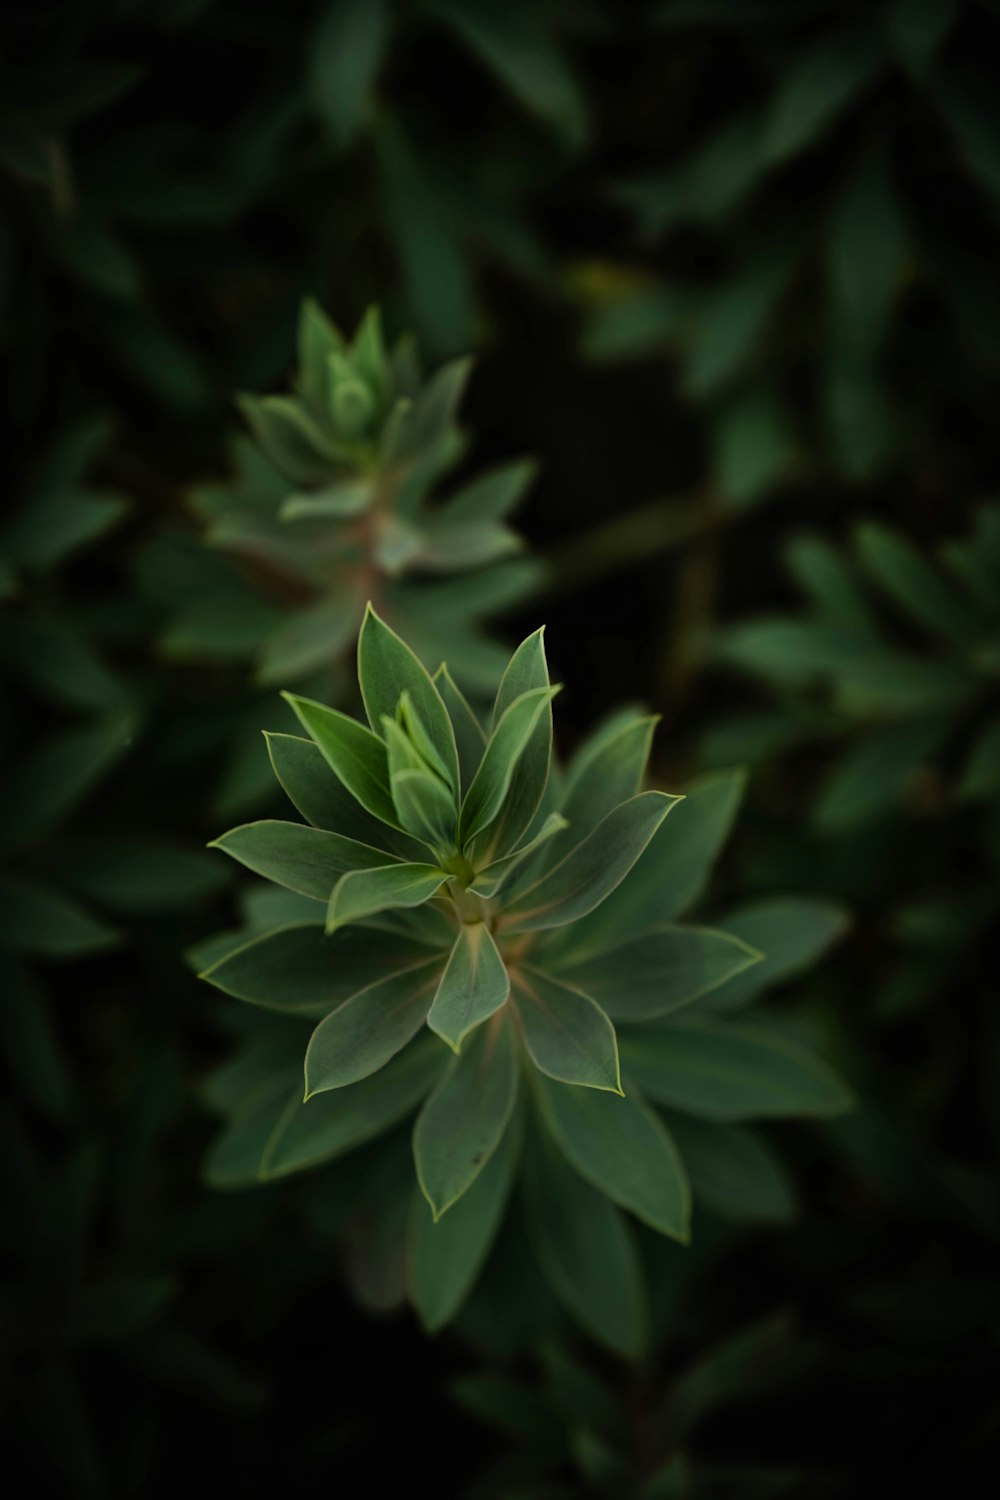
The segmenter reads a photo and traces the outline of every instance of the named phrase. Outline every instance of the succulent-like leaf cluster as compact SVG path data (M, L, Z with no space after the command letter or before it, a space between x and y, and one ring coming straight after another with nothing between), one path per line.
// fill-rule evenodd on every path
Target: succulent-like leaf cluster
M818 537L797 537L786 550L787 567L809 602L807 613L743 621L727 630L720 643L722 658L763 680L780 699L776 712L722 728L707 745L711 754L750 753L754 737L763 749L779 750L805 739L847 740L821 792L814 814L819 827L831 832L852 832L900 808L930 767L940 766L940 793L974 805L998 805L1000 781L1000 508L983 506L967 539L946 545L937 565L902 535L881 523L862 522L855 531L853 554L845 554Z
M233 446L237 475L231 483L199 488L192 498L211 544L240 558L246 574L226 579L221 601L213 578L168 631L167 646L178 652L254 653L263 684L293 681L334 664L353 647L367 598L374 598L401 623L422 659L439 659L447 648L453 670L466 687L492 694L506 658L480 630L479 620L519 598L535 577L534 565L516 558L522 544L506 520L532 478L533 464L519 460L488 470L441 499L433 494L439 481L461 461L467 447L455 414L471 368L468 359L453 360L424 380L411 341L386 349L377 308L369 311L352 340L344 337L312 300L304 303L299 321L297 378L291 395L241 396L239 404L253 436Z
M754 934L798 925L803 958L834 936L841 918L821 907L750 912L732 933L674 921L699 892L736 805L737 781L714 778L688 800L642 788L654 721L641 713L621 713L592 738L562 775L552 768L551 687L540 630L523 642L508 664L485 730L443 666L432 679L401 638L369 608L359 640L359 679L368 725L313 700L288 695L308 738L268 736L275 773L307 823L259 821L225 833L216 844L251 870L299 895L293 919L255 936L222 937L203 976L228 994L280 1013L295 1024L250 1067L265 1067L247 1098L226 1084L214 1099L234 1116L213 1157L217 1181L276 1176L326 1160L380 1134L420 1104L412 1136L417 1178L430 1212L415 1220L410 1292L432 1326L452 1315L482 1264L519 1165L525 1208L543 1268L573 1312L609 1344L634 1350L643 1339L641 1271L619 1207L668 1237L688 1239L692 1179L742 1178L742 1192L787 1201L782 1175L764 1145L731 1123L764 1115L837 1113L848 1101L838 1079L805 1049L767 1026L726 1015L757 993L754 968L768 977ZM287 1053L305 1039L305 1100ZM679 806L677 837L665 819Z

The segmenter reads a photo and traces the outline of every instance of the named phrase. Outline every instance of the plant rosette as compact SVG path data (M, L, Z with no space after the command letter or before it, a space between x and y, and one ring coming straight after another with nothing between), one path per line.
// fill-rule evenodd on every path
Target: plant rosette
M358 642L359 684L369 724L307 698L287 696L307 736L268 735L273 770L305 822L261 821L234 828L214 845L293 895L259 903L249 934L221 934L203 953L203 977L229 995L281 1015L281 1033L267 1029L209 1090L230 1121L211 1154L209 1177L224 1186L276 1178L335 1158L387 1132L416 1109L412 1146L422 1206L411 1219L407 1274L411 1295L427 1326L438 1327L456 1312L483 1264L516 1181L539 1264L559 1297L593 1334L625 1353L642 1347L644 1322L642 1272L624 1211L664 1236L689 1240L692 1194L783 1197L782 1169L745 1120L839 1113L850 1101L842 1082L800 1040L744 1011L763 985L810 960L843 926L840 910L815 902L757 903L725 931L676 921L697 898L738 805L740 778L732 773L707 778L687 799L643 787L655 719L631 710L612 717L579 751L564 774L552 765L552 698L541 629L522 643L509 662L485 730L443 665L432 678L402 639L369 607ZM781 934L775 957L764 958L756 935ZM305 1090L294 1054L305 1040Z

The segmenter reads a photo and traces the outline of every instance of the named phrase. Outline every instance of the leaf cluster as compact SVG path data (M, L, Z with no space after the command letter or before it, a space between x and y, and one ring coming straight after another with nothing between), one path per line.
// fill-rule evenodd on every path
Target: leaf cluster
M455 1313L487 1256L515 1181L541 1269L559 1298L592 1334L622 1352L638 1352L646 1336L644 1277L624 1211L668 1238L688 1240L692 1195L738 1218L781 1218L793 1209L788 1180L766 1143L746 1122L776 1117L834 1115L850 1105L844 1085L806 1046L746 1009L764 987L821 951L843 927L840 910L819 903L763 902L716 929L678 921L701 891L739 800L739 777L713 776L684 799L641 789L654 721L636 712L617 715L585 744L562 775L552 765L551 688L540 631L523 642L509 662L484 729L444 668L432 679L399 636L369 609L358 643L359 679L368 725L310 699L289 698L308 737L269 736L269 752L278 778L305 822L264 821L240 826L215 841L231 858L295 895L286 921L255 933L224 935L202 952L203 977L229 995L278 1014L287 1022L280 1069L254 1048L254 1087L242 1093L240 1064L214 1102L231 1117L208 1166L211 1179L231 1187L319 1165L380 1136L417 1108L411 1144L420 1189L410 1226L408 1289L426 1323L435 1328ZM291 1057L305 1045L305 1098Z

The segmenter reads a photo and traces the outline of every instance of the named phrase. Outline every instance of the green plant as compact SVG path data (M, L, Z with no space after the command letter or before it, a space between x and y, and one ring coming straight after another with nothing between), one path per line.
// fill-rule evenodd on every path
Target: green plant
M720 1462L700 1439L699 1424L733 1403L760 1398L762 1392L789 1387L812 1364L817 1351L806 1343L786 1309L728 1334L658 1380L643 1370L624 1386L569 1346L549 1338L539 1350L530 1375L490 1369L461 1376L452 1386L453 1398L472 1416L496 1429L510 1446L469 1489L472 1500L559 1500L583 1493L632 1500L758 1500L832 1493L831 1479L785 1462Z
M165 638L170 654L256 655L256 679L266 686L332 670L355 641L367 598L372 597L404 630L424 659L437 659L448 644L453 669L462 684L482 692L493 690L507 657L478 628L483 616L514 603L537 576L533 564L510 560L522 547L506 520L532 478L533 464L521 460L492 468L441 498L431 491L463 458L467 444L456 422L456 409L468 378L470 360L454 360L423 380L412 342L403 339L390 353L383 343L379 311L371 309L351 342L344 338L314 302L306 301L299 320L297 377L292 395L239 398L254 439L233 445L238 477L230 484L197 488L191 499L211 548L224 550L243 563L250 580L230 575L221 593L212 577Z
M592 1333L619 1350L637 1352L646 1337L642 1273L620 1207L666 1237L688 1239L692 1178L715 1197L787 1203L782 1174L765 1144L737 1122L788 1114L827 1115L847 1108L848 1096L835 1074L773 1022L737 1014L762 988L822 950L843 924L836 908L764 903L727 931L675 923L701 890L739 799L739 777L713 777L684 800L641 789L655 720L638 712L619 713L581 748L563 775L551 767L553 697L540 630L520 645L503 676L487 734L443 667L432 679L400 638L369 608L359 640L359 682L370 726L309 699L288 697L309 737L268 736L274 772L307 823L267 821L243 825L215 841L229 856L296 895L262 903L264 933L225 935L201 952L205 978L229 995L281 1014L212 1090L213 1103L233 1116L212 1160L216 1179L237 1185L328 1161L384 1133L419 1105L412 1147L424 1202L411 1224L409 1291L427 1323L437 1327L453 1315L478 1273L517 1175L540 1264L557 1294ZM294 1054L306 1041L304 1101ZM769 962L754 944L757 934L776 940Z

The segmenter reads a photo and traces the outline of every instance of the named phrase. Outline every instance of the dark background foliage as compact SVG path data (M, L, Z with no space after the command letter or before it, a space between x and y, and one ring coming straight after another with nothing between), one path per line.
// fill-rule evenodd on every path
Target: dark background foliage
M453 1378L500 1367L542 1390L528 1305L519 1349L422 1337L405 1315L360 1311L298 1187L227 1196L203 1188L198 1167L213 1129L199 1090L229 1044L216 1004L184 967L183 949L229 917L228 873L201 846L220 826L212 791L247 688L245 666L163 651L163 634L202 554L188 492L227 471L233 393L287 383L299 300L311 293L348 329L378 300L392 334L414 327L431 362L472 348L480 358L464 411L476 463L537 454L542 473L517 523L547 568L547 582L498 627L512 641L547 618L565 746L616 702L641 699L661 714L656 771L668 788L704 762L751 762L750 802L720 878L722 896L793 887L846 899L855 925L834 960L802 987L809 1018L862 1100L851 1120L781 1138L804 1192L798 1223L699 1248L673 1294L661 1352L629 1387L632 1412L643 1412L693 1360L751 1321L788 1308L806 1357L782 1386L749 1369L682 1445L707 1465L767 1464L771 1477L677 1479L669 1494L976 1494L998 1459L995 1143L997 1040L990 976L1000 842L995 808L957 796L961 744L997 715L997 610L982 624L980 685L958 748L892 768L865 818L831 832L814 807L837 756L881 727L877 711L842 718L825 664L765 684L725 647L737 620L803 613L783 559L803 531L844 550L862 517L890 523L926 557L967 532L996 485L1000 122L995 99L1000 10L989 1L679 0L661 5L182 0L8 1L0 66L0 308L5 356L2 702L4 1181L0 1347L10 1466L50 1493L155 1497L197 1479L251 1495L324 1482L465 1494L506 1445L450 1399ZM565 1438L585 1420L558 1407L536 1465L482 1480L482 1494L643 1493L641 1451L621 1475ZM939 642L896 620L899 646L933 667L948 655ZM593 1372L623 1383L609 1361L577 1348Z

